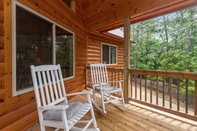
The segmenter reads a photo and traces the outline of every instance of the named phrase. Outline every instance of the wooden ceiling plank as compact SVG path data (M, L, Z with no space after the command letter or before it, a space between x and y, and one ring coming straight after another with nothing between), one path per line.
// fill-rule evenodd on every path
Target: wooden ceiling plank
M184 9L188 7L191 7L197 5L197 2L193 1L190 1L186 2L172 6L173 7L169 7L161 10L154 11L149 13L147 11L147 14L144 14L140 16L141 15L135 15L130 17L131 20L130 21L131 25L132 24L142 21L154 18L162 15L169 14L169 13ZM103 28L98 28L97 31L101 32L105 32L113 29L123 27L124 24L123 21L118 21L118 22L111 24L107 26L101 27Z
M141 4L140 2L138 3L136 3L137 0L131 0L131 2L124 2L117 6L110 8L107 9L103 12L99 13L94 16L91 17L86 20L87 24L95 23L98 22L102 21L103 20L107 20L111 18L114 18L120 15L125 13L126 12L131 12L132 10L132 14L135 10L133 9L138 8L140 8ZM100 18L101 18L103 19L101 20ZM98 17L99 19L97 19ZM140 1L142 0L139 0Z
M96 31L100 32L100 33L109 31L110 30L119 28L123 27L124 21L122 20L120 21L119 21L115 23L109 25L102 28L97 29Z
M130 14L129 16L135 15L143 12L146 11L156 8L162 5L162 6L167 4L168 6L171 0L167 0L168 2L166 3L162 1L163 2L154 2L159 4L154 4L154 6L152 5L153 3L152 0L143 1L144 3L142 4L142 0L138 0L140 1L136 1L132 3L130 2L125 2L117 7L115 8L111 8L111 10L106 11L102 13L97 14L97 15L90 18L86 21L89 25L89 23L92 24L97 22L98 23L104 20L109 20L110 18L114 18L113 19L118 17L122 15L123 14L127 13ZM99 17L99 19L97 19L95 18ZM180 1L182 0L178 0L176 1ZM124 18L123 16L122 20ZM102 17L103 19L100 18ZM150 4L151 2L152 4ZM93 22L94 21L96 22Z
M84 8L83 11L86 15L87 13L87 16L88 18L97 14L103 11L105 10L103 10L104 8L109 6L108 2L109 4L109 1L107 0L106 1L100 0L95 1L97 2L91 3L91 4L88 8Z
M167 14L178 11L179 10L180 10L190 7L197 5L197 1L196 3L192 2L187 1L189 2L186 3L188 4L184 3L177 5L175 5L172 7L167 8L162 10L158 10L157 12L148 13L148 14L136 17L132 17L132 16L130 17L131 19L130 23L132 24L136 23L140 21L142 21L153 18L161 16Z
M118 5L124 1L116 0L104 0L106 1L101 0L97 0L97 2L91 3L91 6L87 8L83 9L83 11L86 15L87 13L87 17L91 17L99 13L109 9L110 8L114 6Z
M80 4L82 9L84 9L88 7L89 5L90 7L90 3L89 0L83 0L85 1L81 0L83 1L79 0L78 1Z
M123 2L122 4L115 8L111 8L111 10L107 12L103 12L98 14L97 15L92 17L87 20L86 19L87 24L87 28L88 26L90 30L95 30L102 27L121 20L126 16L133 16L137 15L142 14L147 11L155 10L156 9L163 8L172 4L183 1L186 1L186 0L165 0L166 1L160 0L145 0L147 1L142 0L138 0L132 3L128 3L132 1L132 0L127 1L129 2ZM195 0L187 0L188 2L197 1Z
M0 10L4 10L4 0L0 0Z

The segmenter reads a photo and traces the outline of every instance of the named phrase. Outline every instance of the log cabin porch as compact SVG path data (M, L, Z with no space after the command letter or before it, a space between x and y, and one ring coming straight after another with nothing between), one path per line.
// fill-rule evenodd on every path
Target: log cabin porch
M99 111L94 108L95 116L97 121L97 125L100 129L102 131L187 131L196 131L197 129L197 123L196 121L192 121L184 118L178 117L174 115L168 113L164 113L158 110L155 110L146 106L143 106L133 102L128 102L130 103L126 104L126 108L119 108L109 104L106 105L107 113L105 114L100 113ZM24 131L40 131L40 127L38 122L37 122L26 130ZM77 96L72 100L75 101L79 101L84 100L82 95L81 97ZM52 131L55 129L48 127L47 126L46 131ZM89 117L90 114L87 114L86 117ZM59 130L62 131L64 130Z
M95 109L98 127L103 131L118 130L170 130L197 130L196 124L189 120L197 121L197 91L195 90L194 96L190 96L188 84L190 80L195 82L195 88L197 89L197 82L196 74L178 73L157 71L133 70L129 69L129 56L130 36L130 24L145 20L193 6L197 4L196 0L117 0L69 0L69 5L65 4L63 0L0 0L0 130L5 131L19 131L27 129L27 131L39 131L38 117L33 89L26 92L21 92L20 88L16 90L16 84L13 80L17 81L16 68L20 62L15 59L15 56L20 56L14 46L13 42L16 42L16 31L14 34L16 23L15 17L16 15L16 7L22 10L21 12L29 13L37 19L42 19L49 24L54 24L46 28L50 31L56 27L66 29L65 33L72 32L74 49L73 52L73 77L65 80L67 93L71 93L83 90L91 85L90 78L86 73L86 65L93 63L98 63L102 62L101 58L102 52L101 46L103 43L107 44L111 44L117 47L117 63L113 65L113 68L109 69L111 73L111 79L123 79L126 87L126 99L129 103L125 109L118 109L111 105L107 105L108 114L104 115L101 114ZM125 39L106 34L107 31L124 26ZM183 96L178 94L179 90L179 82L183 78L186 82L185 91L187 95ZM31 58L28 54L28 50L24 49L24 55L31 60L22 62L28 64L34 60L38 62L32 64L37 64L43 60ZM26 33L33 30L26 31L25 23L30 21L21 20L20 29L24 29L25 37L21 35L21 38L26 38ZM168 115L152 112L153 108L163 111L173 113ZM41 44L41 33L35 33L34 37L39 39L33 42ZM133 103L148 106L150 110L145 109ZM188 118L188 119L177 120L177 116ZM60 32L53 32L45 34L55 35ZM177 79L176 92L173 82ZM45 56L37 52L33 57L38 55ZM169 85L166 88L165 81L167 80ZM35 29L35 23L30 26ZM51 48L55 41L49 44ZM14 89L20 93L13 93ZM112 111L118 111L117 115ZM175 118L171 117L175 114ZM46 39L49 40L56 40L54 39ZM179 103L179 97L181 100ZM23 77L26 78L25 74ZM25 40L30 41L30 39Z
M185 131L187 130L192 131L197 131L196 112L196 104L195 102L191 103L191 97L196 101L196 93L192 96L188 92L188 81L196 81L197 77L195 73L166 72L162 71L140 70L129 69L130 79L129 84L129 88L130 93L129 97L129 101L126 105L126 108L119 108L114 106L110 104L106 104L107 113L105 114L100 113L95 107L94 110L97 121L98 127L103 131L131 131L135 130L139 131L143 130L144 131L178 131L176 130ZM108 72L109 80L118 81L116 80L124 79L123 69L108 68ZM90 70L88 65L86 68L86 89L91 90L91 85ZM183 97L180 93L180 81L184 79L186 82L185 86L186 92L184 99L185 100L183 103ZM36 123L25 131L33 131L40 130L39 123ZM77 96L70 101L77 101L84 100L83 96ZM165 79L161 80L160 77L165 78L169 78L169 83L166 87L166 83ZM47 131L54 130L51 128L47 128ZM176 78L177 82L176 85L173 84L175 80ZM101 97L98 94L97 97ZM118 97L117 95L113 97ZM88 117L88 113L86 117Z

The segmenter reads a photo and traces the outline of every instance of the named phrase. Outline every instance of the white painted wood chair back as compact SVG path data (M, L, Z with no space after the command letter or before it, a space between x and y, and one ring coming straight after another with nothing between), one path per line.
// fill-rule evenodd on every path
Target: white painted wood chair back
M93 124L93 128L88 129L91 130L95 130L100 131L98 130L96 122L92 105L89 91L79 92L71 94L66 94L65 88L64 84L61 70L60 65L46 65L36 66L36 67L32 65L31 67L31 71L33 83L35 94L37 105L39 120L41 131L45 131L45 126L47 126L57 128L56 130L63 129L66 131L73 130L79 131L84 131L88 128L90 124ZM67 96L74 96L85 94L86 97L87 95L87 100L85 103L79 102L73 102L69 103L67 99ZM90 110L91 118L87 120L82 119L87 112L89 112ZM80 128L75 126L76 123L86 123L84 127Z
M108 81L108 74L106 66L106 64L90 64L90 69L92 81L93 91L93 103L98 110L103 113L106 113L105 105L106 103L110 103L116 106L126 107L125 106L125 105L123 93L121 80L117 81ZM96 95L97 93L100 94L101 98L101 104L98 103L96 99L97 99ZM115 97L111 97L112 92L113 93L121 93L120 98ZM119 87L111 86L110 87L110 83L114 83L113 82L117 83L118 82ZM121 103L117 103L117 101L121 101Z

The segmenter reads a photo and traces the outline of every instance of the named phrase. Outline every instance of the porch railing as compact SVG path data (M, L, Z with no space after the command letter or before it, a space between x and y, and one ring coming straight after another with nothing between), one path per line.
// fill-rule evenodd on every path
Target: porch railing
M193 120L197 119L197 73L177 72L163 71L149 70L145 70L129 69L128 71L130 75L129 88L129 100L145 105L151 107L167 112L183 117ZM108 70L109 75L109 80L123 80L123 69L107 68ZM86 70L86 84L87 86L91 86L91 79L89 67L87 67ZM123 87L124 89L124 84Z
M160 110L172 113L176 115L188 118L194 120L196 120L197 112L197 76L195 73L179 72L162 71L148 70L140 70L130 69L129 71L131 79L131 91L130 100L149 106L156 108Z

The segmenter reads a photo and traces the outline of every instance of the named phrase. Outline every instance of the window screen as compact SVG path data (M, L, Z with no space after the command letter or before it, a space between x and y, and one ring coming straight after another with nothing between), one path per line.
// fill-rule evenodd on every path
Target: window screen
M18 6L16 6L16 58L16 87L16 91L26 88L32 87L32 80L30 70L30 65L31 65L52 64L53 60L52 59L52 53L53 55L52 48L52 23L49 22L25 10Z

